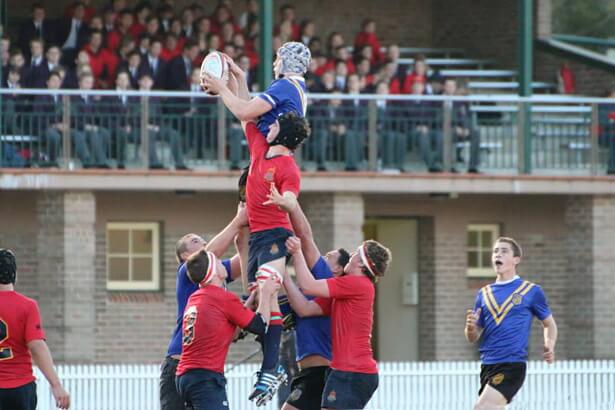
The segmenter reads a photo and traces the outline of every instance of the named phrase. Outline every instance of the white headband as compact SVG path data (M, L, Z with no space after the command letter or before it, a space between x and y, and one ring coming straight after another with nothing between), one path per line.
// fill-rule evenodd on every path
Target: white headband
M199 284L200 285L206 285L210 283L214 276L214 272L216 268L217 263L217 259L215 255L211 252L207 251L208 263L208 268L206 274L203 279ZM189 278L190 280L190 277L187 269L187 274Z
M359 247L359 252L363 265L366 266L370 273L375 277L377 276L371 262L367 254L366 247L365 243Z

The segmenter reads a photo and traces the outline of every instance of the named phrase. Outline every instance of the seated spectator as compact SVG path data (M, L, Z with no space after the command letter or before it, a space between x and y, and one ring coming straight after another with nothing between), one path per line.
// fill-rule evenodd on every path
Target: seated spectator
M240 31L239 27L235 25L234 19L232 13L230 9L226 4L220 3L217 7L213 14L211 18L211 31L221 35L223 25L227 22L232 22L235 26L233 31Z
M233 37L235 33L235 25L231 21L227 21L222 25L220 35L221 33L222 43L225 44L232 44L233 40Z
M191 9L194 15L194 17L195 21L204 16L204 10L202 5L197 2L193 2L190 6Z
M161 28L160 34L165 34L171 31L171 24L174 17L174 10L172 4L164 3L159 6L157 10L157 14L159 18L160 26L160 30Z
M147 55L142 59L139 77L141 77L146 74L153 80L153 88L159 90L166 89L167 71L167 63L160 57L162 50L162 44L160 38L153 38L150 45Z
M293 25L290 21L286 20L288 21L283 21L279 26L279 31L276 36L277 37L281 39L279 40L283 43L289 42L290 41L294 41L293 32Z
M471 123L471 115L468 104L463 101L454 101L451 106L452 112L451 114L452 122L451 126L453 139L452 143L454 147L459 142L470 142L470 157L468 167L468 172L473 173L478 173L480 146L480 138L479 131L472 128ZM459 95L457 87L457 81L453 78L447 78L444 83L443 90L443 95L448 96L454 96ZM458 163L464 159L461 156L461 149L456 149Z
M59 20L56 29L56 40L58 45L62 48L63 59L63 64L71 68L77 52L83 47L87 41L89 34L90 27L86 21L86 5L82 2L77 2L73 5L71 14Z
M189 100L184 98L176 104L182 109L181 132L188 138L184 145L188 149L196 151L196 159L213 159L217 158L217 117L215 113L217 112L217 100L213 98L202 98L204 95L202 91L200 73L200 67L196 67L190 71L188 90L194 94ZM240 147L244 139L241 127L239 127L240 134L238 142ZM228 127L229 142L233 140L233 129ZM233 146L230 146L230 158L232 164L233 158ZM232 116L227 116L227 122L230 122Z
M107 34L106 39L106 47L110 52L114 53L120 46L122 39L127 36L131 38L130 29L132 27L134 20L133 15L130 9L124 9L120 11L115 29L111 32Z
M333 32L329 34L327 41L327 48L326 52L328 53L328 58L335 58L335 52L338 47L345 46L345 42L343 36L338 32Z
M145 28L145 34L146 34L153 38L163 34L164 30L162 28L160 24L160 20L155 15L151 15L147 20L147 22Z
M607 175L615 175L615 100L611 103L604 103L599 105L599 141L600 145L608 149L608 154ZM606 96L608 98L615 99L615 84L612 84Z
M10 134L21 134L22 130L22 122L23 118L20 114L25 111L26 104L26 100L25 96L16 94L6 94L2 96L2 102L1 113L4 119L0 131L3 135ZM8 143L0 141L0 152L2 155L0 161L3 167L9 167L20 168L26 166L26 160L29 156L28 150L21 147L16 143ZM20 79L21 81L21 71L15 67L10 67L7 77L7 88L12 89L17 89L21 88Z
M427 93L431 93L427 86L427 74L428 68L424 56L418 55L415 59L413 68L413 72L408 73L402 81L398 78L394 78L391 82L390 89L391 94L408 94L412 93L414 83L418 82L423 83L425 89Z
M208 46L208 50L206 54L212 51L218 51L222 49L222 44L221 39L219 35L215 33L210 33L208 36L207 42Z
M208 17L204 16L201 16L195 23L195 27L196 29L195 36L197 39L203 36L206 38L212 30L211 29L211 21Z
M115 155L118 169L124 169L126 162L126 146L128 142L134 143L140 141L140 134L137 134L140 122L140 115L139 111L140 101L140 97L129 97L124 93L130 89L130 78L128 72L119 70L115 81L117 94L110 96L104 98L105 109L110 121L109 126L115 139L116 150Z
M325 60L324 56L320 54L312 54L312 58L308 66L308 70L304 76L305 80L306 88L311 92L317 92L317 90L322 89L321 77L317 74L319 67L319 59Z
M443 94L444 90L445 78L441 74L439 70L434 70L430 76L428 77L427 86L426 86L428 94L438 95ZM457 92L457 87L455 83L455 92Z
M127 60L130 53L136 49L136 45L134 39L127 35L122 38L120 44L119 50L117 52L120 62Z
M240 15L238 22L241 30L245 30L253 23L258 21L259 7L258 0L246 0L246 6L247 10Z
M21 50L14 50L11 54L9 60L9 70L13 69L19 72L20 80L27 77L28 69L26 65L24 55Z
M319 93L332 93L335 89L335 75L334 71L326 71L320 78L320 83L316 85L318 88L308 91Z
M418 145L421 157L430 172L442 172L442 133L436 123L436 115L437 107L433 103L423 100L411 100L407 106L407 116L409 120L411 139ZM413 85L412 90L412 95L420 96L425 94L425 83L416 81Z
M50 44L54 42L55 36L54 29L52 26L52 22L47 19L46 18L45 8L39 3L34 3L31 7L32 16L22 24L19 31L19 35L17 43L22 52L27 53L24 57L29 60L30 42L34 39L42 39L45 44Z
M238 57L238 63L239 67L243 70L246 75L246 80L250 91L255 91L254 86L257 82L257 78L256 69L251 67L251 62L248 56L244 54Z
M62 134L64 130L63 120L63 107L62 98L56 93L52 94L38 95L34 98L34 106L33 111L39 119L35 124L37 125L36 133L41 136L45 144L44 152L45 156L45 160L38 165L42 167L58 167L57 160L62 139ZM47 81L47 86L48 90L59 90L61 86L62 82L61 76L56 72L51 72Z
M309 45L310 41L315 37L316 33L316 26L314 21L309 19L305 19L301 24L299 41L306 45Z
M47 67L47 71L50 73L58 69L61 65L62 53L59 47L55 45L49 46L45 55L45 63Z
M135 17L132 25L129 30L129 34L135 39L137 39L146 31L147 20L150 16L152 11L149 3L145 1L138 4L135 8Z
M385 99L389 92L389 85L385 82L381 82L376 85L376 94L383 96L383 99L377 101L377 120L378 144L383 169L394 169L404 172L408 148L408 140L407 136L404 132L403 123L399 120L404 116L399 104L397 104L393 101L388 101Z
M381 46L376 34L376 25L375 21L370 19L363 20L361 32L356 35L354 43L355 50L367 45L371 48L372 52L372 56L371 61L372 65L376 65L381 63L384 60L381 49Z
M45 88L49 74L48 68L43 55L43 44L41 39L36 38L30 41L30 52L31 60L29 66L24 70L25 76L23 79L22 84L24 88Z
M119 59L112 53L102 47L102 33L98 31L91 32L89 41L83 49L88 53L90 66L95 79L96 88L107 88L112 84L111 79L114 78L115 72Z
M345 61L341 60L337 60L335 67L335 88L342 90L346 89L346 84L348 73L348 69Z
M169 33L173 33L176 36L178 44L179 49L181 50L185 41L181 19L177 18L172 18Z
M289 4L283 4L279 9L279 16L280 20L274 31L274 34L277 35L283 30L288 30L287 34L289 38L284 41L293 41L299 39L301 34L299 25L295 19L295 7ZM286 27L285 29L281 28L284 24Z
M564 62L558 70L557 75L557 89L560 94L572 95L576 93L576 80L574 72L569 62Z
M75 9L81 4L83 4L84 8L83 22L89 23L93 17L96 13L96 8L92 7L89 0L82 0L80 1L76 1L66 7L64 13L64 17L69 19L73 17L75 13Z
M181 13L181 30L183 38L188 38L192 37L195 32L194 27L194 14L193 10L189 7L185 7Z
M103 10L102 23L103 23L101 31L103 35L103 42L107 39L107 35L115 30L115 25L117 17L117 12L111 7L107 7ZM105 46L103 43L103 47Z
M137 50L140 54L142 59L146 57L149 51L149 50L151 43L152 38L146 33L143 33L139 38L138 43Z
M174 161L176 170L187 170L188 168L184 163L181 142L181 136L176 130L166 124L162 117L162 101L157 97L150 97L148 102L149 114L149 122L147 126L149 139L149 169L165 169L165 167L158 157L156 146L156 141L161 141L169 144ZM144 73L139 80L139 91L149 91L153 89L154 82L150 74ZM140 136L141 132L138 128L134 133Z
M0 85L1 88L6 88L6 78L7 78L10 65L9 66L10 56L10 39L7 37L3 37L0 40L0 56L2 68L2 75Z
M73 65L75 68L70 69L67 71L62 83L62 88L67 89L75 89L79 88L79 78L83 73L87 73L92 74L92 70L90 65L89 54L83 50L78 53L74 64Z
M311 38L308 44L308 48L309 48L312 54L317 53L322 53L323 51L322 42L319 36L313 36L315 37Z
M126 60L121 63L118 67L118 71L124 71L128 73L130 85L130 88L134 89L138 89L139 70L141 63L141 54L136 50L132 50L128 55Z
M179 42L177 36L172 32L170 31L165 34L164 45L160 53L160 57L163 61L168 62L181 54L182 50Z
M357 73L361 82L361 87L365 92L369 92L373 90L373 87L375 83L374 75L371 71L371 64L369 59L364 58L359 61L357 68Z
M100 97L90 96L86 94L71 97L71 134L76 154L84 168L110 168L107 162L107 152L111 136L109 131L99 125L100 115L103 112ZM79 89L86 92L92 90L94 85L94 78L92 74L84 73L79 76Z

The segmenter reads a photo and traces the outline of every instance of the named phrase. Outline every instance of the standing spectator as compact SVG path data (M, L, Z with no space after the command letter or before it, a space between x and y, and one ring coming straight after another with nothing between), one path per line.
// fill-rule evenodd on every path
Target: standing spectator
M426 91L430 91L427 87L427 73L428 69L424 55L417 55L415 58L413 70L412 72L408 73L402 81L398 78L394 78L391 82L390 88L391 94L409 94L413 92L413 87L415 83L419 82L423 84Z
M198 38L202 36L203 36L207 37L211 31L211 20L207 17L203 16L196 21L195 25L196 31L195 36Z
M21 114L25 111L26 105L26 96L15 94L5 94L2 98L2 113L4 120L0 131L4 134L19 134L23 131L22 122L25 118ZM26 160L29 159L30 154L28 150L11 143L0 142L0 161L4 166L20 168L26 166ZM21 70L15 67L11 67L8 74L7 81L7 89L18 89L22 88L21 81Z
M53 44L55 39L54 31L49 20L45 19L45 8L39 3L34 3L31 8L32 13L32 17L21 25L19 35L18 45L21 50L29 60L30 41L34 39L42 39L45 44Z
M70 16L62 18L58 23L56 28L57 44L62 48L64 60L62 64L71 67L76 56L77 50L81 49L87 40L89 32L89 28L85 20L85 14L86 10L85 5L81 2L76 2L72 8L73 12Z
M148 53L141 63L140 76L141 77L145 74L149 75L152 80L153 78L153 88L156 89L161 90L166 88L167 70L167 63L159 57L162 50L162 44L160 38L154 38L151 42Z
M138 88L139 73L139 69L141 64L141 54L136 50L132 50L128 55L127 60L121 63L117 71L126 71L129 77L130 88L134 89Z
M199 52L198 45L195 40L189 39L184 45L182 54L176 57L170 61L168 71L169 75L167 79L167 86L169 90L190 90L190 79L192 71L192 61L195 59Z
M152 38L147 33L143 33L140 37L139 39L137 51L139 52L142 58L146 58L147 55L149 51L151 40Z
M174 17L174 12L173 7L169 4L162 4L158 9L157 13L159 17L161 29L162 29L162 33L166 33L170 31L171 26L171 22Z
M90 5L90 0L79 0L81 1L76 1L69 5L65 8L64 17L69 19L75 15L75 9L80 5L78 4L83 4L84 10L83 20L86 24L90 22L93 17L96 13L96 9Z
M145 29L145 33L149 36L153 38L158 36L164 32L161 28L160 21L156 16L152 15L147 19L147 23Z
M0 40L0 56L2 68L2 75L0 85L1 88L6 88L6 80L8 76L10 57L10 39L7 37L3 37Z
M116 27L113 31L107 34L106 39L106 48L112 53L119 48L123 37L128 36L131 38L130 29L133 24L133 15L130 9L124 9L120 11L118 17Z
M50 73L57 69L61 66L60 62L62 58L62 53L59 47L55 45L51 45L47 50L45 55L46 57L45 62L47 67L47 71Z
M327 40L327 48L326 52L328 53L328 57L330 58L334 58L336 49L341 46L345 46L345 44L343 36L338 32L332 32L329 36Z
M574 72L571 67L570 63L566 61L560 67L557 73L558 92L561 94L565 94L572 95L576 94L576 80Z
M253 87L257 80L256 75L256 70L253 68L251 68L251 60L246 54L239 56L238 60L238 64L241 69L246 73L246 80L248 87L250 91L254 91Z
M128 56L136 47L134 39L128 35L121 38L119 49L117 51L117 57L119 57L120 62L128 60Z
M356 35L354 44L355 50L367 45L371 48L372 52L372 56L371 63L374 65L380 64L384 60L381 48L380 42L377 37L376 32L376 25L375 21L370 19L365 19L362 24L362 30Z
M208 46L208 52L217 51L221 50L222 48L222 44L221 39L219 35L215 33L210 33L208 36L207 42Z
M357 65L357 73L361 82L361 86L362 90L367 91L372 89L375 82L375 78L371 71L371 64L369 59L362 58Z
M118 169L124 169L126 161L126 146L128 142L136 142L140 141L140 136L136 132L138 127L139 115L139 97L128 97L125 92L130 89L130 80L128 72L124 71L118 71L115 83L117 93L112 96L105 97L105 109L110 121L109 126L115 139L117 166Z
M301 31L299 25L295 19L295 7L289 4L284 4L279 8L280 21L279 25L276 27L275 34L279 34L282 30L281 28L284 23L287 23L289 26L289 33L290 38L285 41L293 41L300 38Z
M341 60L337 60L335 67L335 88L342 90L346 89L346 84L348 72L348 69L345 61Z
M62 112L63 106L61 98L57 93L34 96L34 112L41 118L38 123L41 129L37 130L39 134L45 142L46 148L46 162L39 164L42 167L58 167L57 158L62 139L62 133L64 129L62 121ZM56 72L52 72L47 81L47 87L49 91L59 90L62 82L60 75Z
M112 7L108 7L103 10L103 25L102 29L103 39L106 41L108 34L114 31L117 18L117 14Z
M192 37L195 31L194 28L194 14L191 8L187 7L183 9L181 15L181 19L182 33L183 37L188 38Z
M97 88L108 88L112 83L112 78L114 78L116 66L119 62L117 57L106 49L103 48L103 35L99 30L91 32L89 41L83 50L86 51L89 57L89 61L96 83L95 82Z
M45 88L49 73L46 62L44 60L42 39L36 38L30 41L30 63L25 72L27 73L22 83L25 88Z
M246 6L247 10L240 15L239 20L239 25L241 30L247 30L248 27L258 20L259 7L258 0L246 0Z
M92 71L89 60L89 54L83 50L78 53L74 63L75 68L69 69L66 73L64 80L63 78L62 88L67 89L75 89L79 88L79 79L80 75L86 72L92 74Z
M9 61L9 70L6 71L8 76L8 71L12 70L16 70L19 74L19 80L25 79L28 73L28 68L25 61L24 55L21 50L14 50L11 54Z
M385 97L389 94L388 83L381 82L376 85L376 94L383 96L383 99L377 101L378 112L377 117L378 145L382 160L382 167L385 169L396 169L402 172L405 170L405 165L408 146L408 139L402 128L399 119L402 113L399 111L400 105L395 105L393 101L387 101Z
M443 148L442 139L442 133L436 128L436 107L428 101L422 100L412 100L408 105L407 109L410 126L410 134L413 140L418 145L421 157L430 172L442 172L442 152ZM420 96L425 94L425 84L422 82L414 82L412 90L412 95Z
M135 18L133 23L129 30L131 36L136 39L138 38L145 32L147 21L151 14L151 5L146 1L145 1L138 4L135 8Z
M310 41L315 37L316 31L316 27L314 21L309 19L305 19L301 24L300 35L299 41L303 42L305 45L309 45Z
M220 34L222 30L222 26L227 22L234 23L232 13L228 6L220 2L212 16L212 31L216 33ZM240 30L238 26L236 31Z
M164 46L161 51L160 58L167 63L174 58L181 54L181 47L179 43L178 38L173 32L170 31L165 34L164 39Z
M99 126L98 117L101 111L100 102L100 98L91 96L84 94L72 97L71 106L72 112L71 117L73 130L71 132L75 146L76 153L84 168L110 168L107 162L107 151L110 139L110 134L108 130ZM92 90L94 83L94 78L92 74L84 73L79 76L79 89L85 92Z

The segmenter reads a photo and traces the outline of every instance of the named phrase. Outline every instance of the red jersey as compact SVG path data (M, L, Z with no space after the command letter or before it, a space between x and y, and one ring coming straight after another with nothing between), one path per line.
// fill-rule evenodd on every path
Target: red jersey
M189 297L184 313L182 328L182 352L180 361L178 365L176 375L181 375L191 369L205 369L220 373L224 373L224 365L235 330L237 326L244 328L251 322L255 315L252 311L244 307L236 295L217 286L209 285L199 289Z
M371 374L378 373L377 364L373 357L371 341L373 322L373 308L375 296L375 286L367 276L341 276L334 278L327 279L330 298L316 298L315 302L321 307L325 315L331 316L331 327L333 358L331 364L331 368L342 371Z
M246 190L246 196L250 230L252 233L281 227L293 231L287 213L276 206L264 205L271 188L271 183L274 183L280 194L290 191L298 197L300 189L300 171L293 157L287 155L283 155L266 158L266 154L269 148L266 138L259 131L255 123L249 122L246 126L246 135L250 151L250 157L251 161Z
M41 325L40 313L36 301L26 297L14 291L0 291L0 388L16 388L30 383L35 380L32 368L32 359L27 344L32 341L45 339L45 335Z

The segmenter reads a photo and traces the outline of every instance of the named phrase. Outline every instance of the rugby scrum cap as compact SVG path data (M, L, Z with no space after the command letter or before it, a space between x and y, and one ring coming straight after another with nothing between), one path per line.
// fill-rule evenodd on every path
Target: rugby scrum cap
M15 283L16 279L16 262L14 253L10 250L6 249L0 249L0 284L11 284Z
M277 50L277 54L281 61L281 73L292 73L302 75L306 73L311 59L311 53L308 47L299 42L286 42Z

